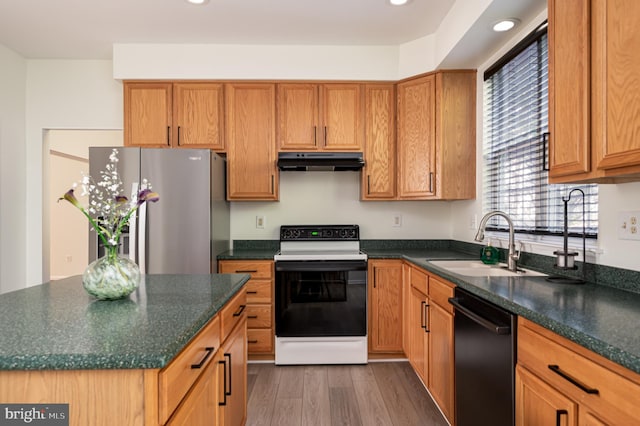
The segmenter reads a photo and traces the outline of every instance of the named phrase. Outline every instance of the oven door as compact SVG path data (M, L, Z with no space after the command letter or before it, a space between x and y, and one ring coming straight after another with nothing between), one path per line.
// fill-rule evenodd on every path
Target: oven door
M322 261L277 261L275 265L276 273L275 303L276 337L316 337L339 336L366 336L367 332L367 260L324 260Z

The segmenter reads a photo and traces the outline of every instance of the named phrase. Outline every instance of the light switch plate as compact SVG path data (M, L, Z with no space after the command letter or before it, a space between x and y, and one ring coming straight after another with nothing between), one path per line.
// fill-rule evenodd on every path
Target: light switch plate
M402 225L402 215L397 213L395 215L394 213L392 225L394 227L401 227Z
M636 240L640 240L640 211L629 211L625 212L619 212L618 217L618 238L621 239Z
M256 215L256 228L259 229L265 229L266 217L262 215L258 215L257 217Z

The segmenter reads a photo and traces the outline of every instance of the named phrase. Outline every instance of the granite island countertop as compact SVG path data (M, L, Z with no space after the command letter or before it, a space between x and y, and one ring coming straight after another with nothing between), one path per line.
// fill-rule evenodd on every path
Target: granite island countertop
M247 274L212 274L208 275L144 275L138 289L127 298L114 301L102 301L92 298L83 290L80 275L0 295L0 370L140 369L152 369L165 367L214 315L239 291L249 278Z

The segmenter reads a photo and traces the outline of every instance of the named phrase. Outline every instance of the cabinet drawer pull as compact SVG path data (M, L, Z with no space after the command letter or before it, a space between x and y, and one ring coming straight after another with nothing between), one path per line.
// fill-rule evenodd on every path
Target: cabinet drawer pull
M219 366L221 363L223 366L223 401L219 402L219 406L226 406L227 404L227 391L226 393L227 385L227 365L226 360L227 359L218 361Z
M249 319L256 319L259 317L256 315L250 315L246 317Z
M259 271L255 270L236 270L235 273L256 273Z
M205 355L199 363L191 365L191 369L200 369L204 365L208 358L212 355L214 351L214 347L206 347L205 350L206 354Z
M567 415L568 418L568 411L563 409L558 409L560 410L556 410L556 426L561 426L561 416L563 415Z
M233 317L236 317L240 316L245 309L246 307L246 305L240 305L239 309L233 315Z
M568 374L562 371L558 365L548 365L548 368L552 371L571 383L585 392L589 394L599 394L599 389L589 387Z
M246 291L246 294L256 294L259 292L255 291Z
M258 340L248 340L249 345L250 344L254 344L258 343Z

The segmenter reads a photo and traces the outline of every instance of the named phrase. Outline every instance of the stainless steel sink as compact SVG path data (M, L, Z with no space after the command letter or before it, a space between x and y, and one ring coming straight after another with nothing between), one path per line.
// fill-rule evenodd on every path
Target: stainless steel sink
M478 260L442 260L438 261L429 261L433 265L439 267L453 273L464 276L475 277L489 277L493 276L514 277L525 277L546 276L546 274L531 270L522 268L518 268L517 272L509 271L504 263L492 265L485 264Z

